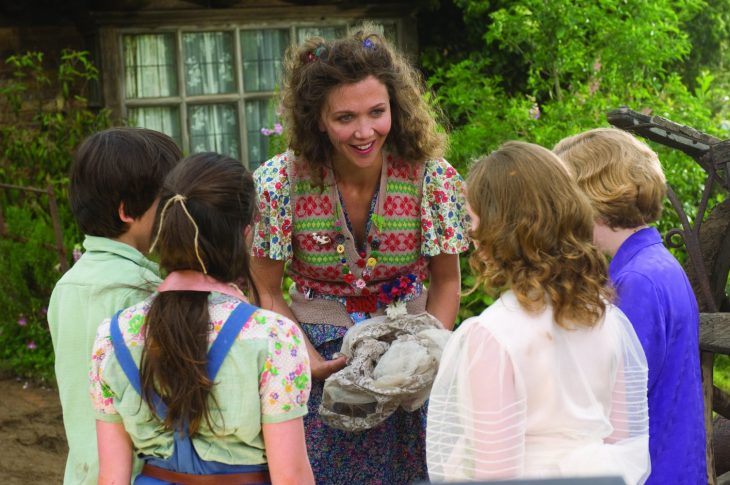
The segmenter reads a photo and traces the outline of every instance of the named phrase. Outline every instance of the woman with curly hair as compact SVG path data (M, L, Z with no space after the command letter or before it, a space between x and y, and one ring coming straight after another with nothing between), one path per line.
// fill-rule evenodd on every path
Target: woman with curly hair
M643 483L649 472L647 398L647 368L644 353L630 323L611 300L606 261L592 243L592 208L562 161L545 148L522 142L509 142L475 164L467 180L467 198L472 227L471 234L476 248L469 260L479 285L495 291L500 297L480 315L463 322L446 347L431 395L428 416L427 447L429 472L432 480L464 480L527 477L565 477L599 475L622 475L628 484Z
M447 329L453 327L459 304L460 280L458 254L467 249L465 204L461 177L442 157L445 140L424 97L421 79L415 69L368 25L348 37L327 41L316 36L288 52L285 68L282 105L290 150L269 160L255 172L261 217L254 234L253 267L262 292L263 305L298 321L306 336L311 360L313 384L305 425L312 464L318 484L363 483L405 484L425 479L425 411L398 412L376 428L357 433L340 431L323 424L317 412L321 399L324 379L345 365L345 358L333 358L348 328L396 303L406 305L409 313L431 312ZM292 303L285 302L281 290L285 267L293 282L289 292Z

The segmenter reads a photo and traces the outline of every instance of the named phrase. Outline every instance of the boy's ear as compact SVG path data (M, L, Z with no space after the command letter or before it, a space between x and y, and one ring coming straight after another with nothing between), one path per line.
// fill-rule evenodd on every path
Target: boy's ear
M135 219L132 217L127 215L127 214L124 207L124 202L122 201L119 206L118 211L119 217L121 221L128 224L133 222Z

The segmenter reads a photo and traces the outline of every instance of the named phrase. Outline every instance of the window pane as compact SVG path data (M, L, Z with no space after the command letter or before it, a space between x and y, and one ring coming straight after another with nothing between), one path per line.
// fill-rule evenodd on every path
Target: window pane
M243 60L244 86L245 91L253 92L274 90L280 76L283 54L289 43L289 31L283 29L271 30L250 30L241 32L241 49Z
M204 105L190 106L188 111L191 153L211 151L227 155L237 159L240 158L240 145L238 132L237 111L234 104L215 104L213 105Z
M193 95L230 93L236 91L233 61L233 37L231 32L205 32L203 33L187 33L183 35L184 57L187 95Z
M174 34L157 34L153 35L127 35L123 37L125 81L125 95L127 99L141 98L175 96L178 91Z
M175 140L180 147L182 145L179 109L176 105L175 107L149 107L129 108L128 113L128 122L130 126L142 127L162 132L166 134Z
M248 160L249 166L252 170L256 168L263 162L277 153L286 149L284 145L285 141L282 136L279 125L279 133L274 132L276 119L274 113L274 99L260 99L246 102L245 107ZM261 134L261 129L266 127L268 135Z
M297 29L297 42L300 44L310 37L315 36L323 37L324 39L329 40L344 36L346 32L346 28L343 26L331 26L327 27L302 27Z

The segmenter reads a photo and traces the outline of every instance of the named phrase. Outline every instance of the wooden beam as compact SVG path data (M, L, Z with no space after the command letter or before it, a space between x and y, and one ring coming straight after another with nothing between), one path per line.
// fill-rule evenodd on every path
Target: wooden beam
M730 355L730 313L700 313L700 350L728 355Z
M333 5L311 5L305 6L279 5L236 8L210 9L139 10L131 12L97 11L90 12L91 19L97 26L136 27L151 27L185 25L207 25L225 23L260 23L264 22L285 23L296 21L308 21L319 23L339 19L350 21L369 18L373 19L407 17L417 10L417 6L409 3L390 3L386 4L362 3L363 4Z

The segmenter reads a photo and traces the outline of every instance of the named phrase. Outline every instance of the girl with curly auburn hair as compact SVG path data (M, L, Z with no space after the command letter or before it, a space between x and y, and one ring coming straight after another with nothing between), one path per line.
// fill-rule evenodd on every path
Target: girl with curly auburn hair
M543 147L523 142L509 142L475 164L467 180L468 200L475 250L470 260L479 285L495 288L500 297L480 315L462 323L445 348L429 401L427 447L429 475L432 480L506 479L524 477L572 477L594 475L622 475L627 484L642 484L649 472L647 388L647 367L644 353L629 321L610 301L613 292L607 287L606 261L592 244L592 208L561 160Z
M476 247L469 260L478 284L490 290L511 289L523 307L536 313L551 305L557 324L567 327L572 325L593 326L603 317L606 305L612 295L608 283L606 259L592 244L593 214L588 200L572 180L567 168L555 155L540 146L519 142L508 142L487 157L478 161L469 174L467 200L473 214L471 219L482 221L470 232Z
M335 356L349 327L371 317L382 315L387 307L402 303L410 314L430 312L447 328L452 328L458 311L460 286L459 253L468 249L463 179L442 156L445 140L437 125L433 111L424 100L421 80L415 68L371 27L364 26L345 38L332 40L313 37L288 52L282 92L282 104L290 149L266 162L254 173L259 196L260 219L254 232L253 268L262 293L263 305L299 322L310 354L313 380L309 404L311 411L305 420L311 462L318 484L363 483L406 484L426 480L425 449L425 408L410 413L400 409L383 423L364 432L352 433L325 426L318 413L325 379L345 366L345 358ZM289 305L280 293L285 270L292 281Z

